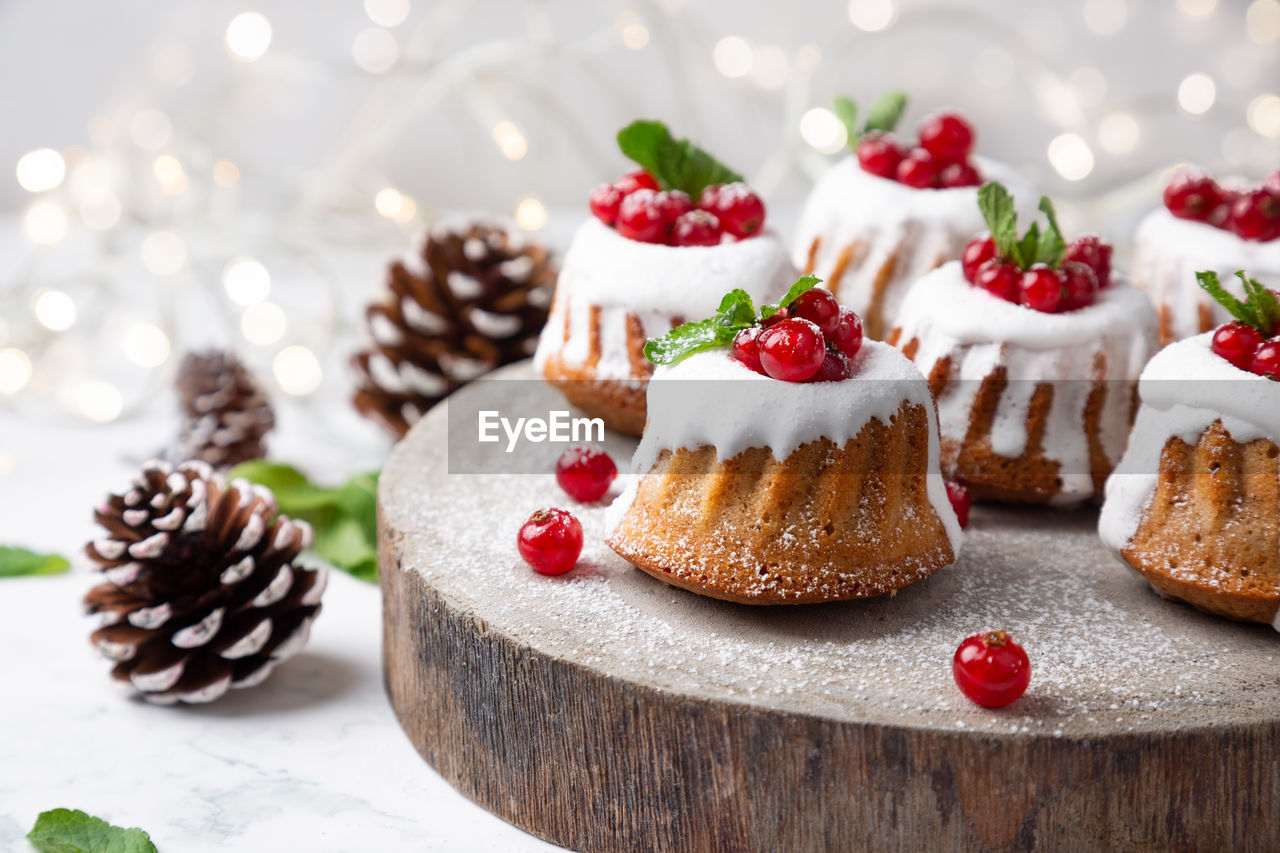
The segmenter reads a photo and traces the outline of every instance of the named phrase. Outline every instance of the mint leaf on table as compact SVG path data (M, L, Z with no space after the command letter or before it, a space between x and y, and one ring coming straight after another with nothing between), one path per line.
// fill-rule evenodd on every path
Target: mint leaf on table
M868 115L864 128L864 133L876 130L891 132L896 128L897 124L906 108L908 101L907 95L900 91L888 91L877 97L868 110Z
M290 517L308 522L313 528L314 536L310 551L326 562L365 581L377 582L377 473L358 474L339 487L330 488L315 485L299 470L286 464L264 460L254 460L235 467L229 473L229 479L240 477L272 489L280 512Z
M70 564L66 558L55 554L40 554L23 548L12 546L0 546L0 578L24 576L32 576L62 574L69 570Z
M619 147L623 154L649 172L663 190L681 190L695 200L707 186L744 181L743 177L717 160L689 139L675 139L663 122L651 120L637 120L621 130L617 136Z
M1039 203L1039 208L1046 216L1049 226L1040 236L1034 262L1046 264L1056 269L1060 265L1066 254L1066 244L1063 238L1056 217L1056 213L1049 197L1042 196Z
M81 811L58 808L40 813L27 838L40 853L158 853L146 832L138 828L119 828Z

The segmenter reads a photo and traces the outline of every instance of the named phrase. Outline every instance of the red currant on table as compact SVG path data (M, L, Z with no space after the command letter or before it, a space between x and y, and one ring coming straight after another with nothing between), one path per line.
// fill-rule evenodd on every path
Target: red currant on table
M1221 325L1214 333L1211 344L1211 351L1242 370L1251 371L1255 354L1263 343L1263 337L1254 327L1238 322Z
M1022 273L1016 266L1004 261L997 257L993 257L980 265L975 273L974 285L1005 301L1018 303Z
M1061 307L1063 292L1063 283L1057 272L1045 264L1036 264L1023 273L1019 288L1019 303L1025 307L1046 313L1054 313Z
M881 131L874 131L862 137L858 143L856 153L860 165L864 171L880 177L896 180L898 166L903 157L903 151L894 138L890 135Z
M760 360L759 345L759 339L765 330L760 326L751 326L737 332L733 340L733 357L754 371L761 374L765 372Z
M574 500L584 503L594 502L603 496L617 476L616 464L605 451L591 447L580 447L565 451L556 463L556 479L561 488Z
M943 112L927 117L920 127L919 136L921 146L944 163L961 163L967 158L974 144L974 131L967 121L955 113Z
M759 340L760 361L767 375L783 381L799 382L809 379L821 368L826 355L825 340L819 328L810 321L797 318L789 318L767 328Z
M830 342L841 352L850 359L854 358L860 350L864 339L863 326L860 316L851 309L841 307L839 318L835 332L830 338Z
M548 575L558 575L569 571L576 563L583 547L583 532L580 522L569 512L554 507L536 510L521 527L517 539L517 547L522 558L537 572Z
M812 289L803 293L788 306L789 315L811 321L820 329L826 339L834 335L840 320L841 307L835 298L828 290Z
M1090 306L1094 303L1099 289L1097 276L1089 266L1081 262L1067 261L1060 266L1060 274L1062 285L1062 310L1071 311Z
M762 230L766 216L764 204L758 195L742 182L709 187L700 195L698 207L716 214L724 231L739 239L749 238Z
M969 490L960 482L952 480L946 480L945 484L948 499L956 515L961 528L967 528L971 511L972 499Z
M1163 201L1166 208L1176 217L1206 222L1210 213L1221 201L1221 190L1213 180L1202 173L1194 171L1187 171L1176 175L1165 188L1163 195Z
M837 350L828 349L821 366L817 372L806 381L813 382L840 381L848 378L852 375L853 369L851 360L841 352Z
M591 194L589 200L589 206L592 213L595 217L606 225L613 226L617 219L620 204L624 197L621 191L615 186L611 184L600 184Z
M943 167L938 176L937 183L940 188L956 188L976 186L982 183L981 176L977 169L968 163L953 163Z
M1265 242L1280 237L1280 198L1265 189L1257 189L1243 194L1232 203L1228 220L1228 225L1231 231L1244 240Z
M1003 630L976 633L964 640L957 649L953 659L953 675L957 685L967 698L984 707L993 708L1005 706L1020 697L1027 688L1030 678L1030 663L1024 649Z
M1252 372L1270 379L1280 381L1280 337L1276 337L1265 342L1257 349L1253 357L1251 368Z
M671 240L672 244L678 246L709 246L718 245L723 238L719 220L714 214L704 210L696 209L683 214L676 220L672 229Z
M657 203L657 193L649 189L638 189L625 197L620 205L616 226L619 233L624 237L641 242L660 243L665 242L667 224Z
M973 284L978 268L985 262L995 257L996 253L996 247L993 238L988 235L971 238L962 251L961 262L965 279Z
M1064 260L1083 263L1091 268L1096 275L1099 289L1105 288L1110 285L1112 246L1104 242L1097 235L1087 234L1079 237L1068 244Z
M614 186L625 196L639 189L648 189L656 191L660 188L656 180L647 171L639 170L624 175L615 182Z
M909 186L920 189L934 188L941 165L933 155L923 148L914 148L899 163L896 174L898 181Z

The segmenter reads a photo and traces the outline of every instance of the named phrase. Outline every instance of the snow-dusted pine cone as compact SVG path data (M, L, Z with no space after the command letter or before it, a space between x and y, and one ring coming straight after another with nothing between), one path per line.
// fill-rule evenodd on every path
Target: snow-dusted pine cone
M184 421L177 445L170 454L175 462L198 458L220 469L265 456L265 437L275 424L273 411L265 395L249 370L231 352L212 351L187 354L182 363L176 380Z
M113 677L129 682L149 701L161 704L211 702L230 689L259 685L279 662L293 655L305 644L326 584L326 570L302 568L293 562L311 540L308 524L278 515L271 491L238 479L229 484L206 463L191 460L175 468L164 462L148 462L126 493L109 496L94 515L107 534L86 546L87 555L100 566L106 580L88 592L84 606L101 621L91 640L106 657L116 661Z
M386 294L365 311L372 344L352 357L358 383L353 402L361 413L381 424L398 438L428 409L463 384L502 365L532 356L540 330L546 321L557 271L546 249L497 224L476 221L457 226L437 225L428 234L418 263L412 268L397 260L389 267Z

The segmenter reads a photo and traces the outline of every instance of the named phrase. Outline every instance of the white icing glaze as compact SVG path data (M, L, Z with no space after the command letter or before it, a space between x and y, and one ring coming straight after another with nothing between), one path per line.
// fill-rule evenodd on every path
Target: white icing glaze
M1280 287L1280 239L1262 243L1242 240L1231 232L1205 224L1175 217L1162 206L1145 216L1135 232L1134 278L1139 285L1147 289L1156 305L1168 306L1174 339L1181 339L1200 332L1200 306L1211 307L1215 325L1231 320L1226 311L1201 290L1195 278L1196 271L1214 270L1225 287L1243 300L1244 293L1234 273L1243 269L1252 277L1272 287Z
M853 378L838 382L794 383L776 380L755 372L733 359L726 348L698 353L674 365L658 366L647 390L648 424L633 459L632 470L641 475L650 471L663 449L715 447L718 460L726 460L752 447L766 447L781 462L804 443L825 437L838 446L855 437L873 417L887 425L903 404L925 406L929 419L928 493L931 504L946 530L954 553L958 554L962 535L939 469L940 446L932 401L926 381L905 357L886 344L867 340L855 360ZM610 507L607 529L614 529L635 496L637 482L634 478Z
M942 358L960 359L937 402L941 434L958 442L966 437L975 400L983 381L996 367L1004 367L1009 383L1002 395L991 428L991 448L995 453L1013 458L1025 452L1029 408L1037 382L1054 382L1054 392L1043 442L1044 455L1060 464L1063 489L1054 502L1072 504L1094 495L1088 438L1084 428L1085 409L1096 375L1095 361L1100 354L1106 359L1106 391L1098 434L1110 462L1121 457L1128 436L1133 383L1157 345L1158 318L1146 295L1117 275L1091 307L1052 315L1009 303L969 284L955 260L922 277L912 288L898 317L899 347L918 339L914 363L927 376Z
M1126 453L1106 484L1106 497L1099 520L1099 533L1104 542L1117 552L1126 547L1138 529L1141 520L1156 491L1162 449L1173 436L1194 445L1204 431L1220 418L1232 439L1243 444L1264 437L1280 445L1280 383L1238 369L1210 351L1211 331L1173 344L1160 351L1143 371L1139 386L1141 405Z
M600 378L631 380L632 369L626 343L627 314L639 317L646 337L658 337L670 331L673 320L694 321L713 314L724 294L736 288L744 289L758 305L781 297L798 276L777 236L770 231L750 239L706 247L675 247L637 242L622 236L592 217L579 228L565 256L559 276L553 312L542 332L534 358L539 370L554 352L572 364L584 364L590 356L590 309L601 308L600 355L595 374ZM569 322L569 335L565 336L566 315Z
M814 261L814 275L829 278L844 248L860 241L868 246L863 262L849 265L837 286L841 303L865 316L870 305L874 283L882 267L898 254L891 283L886 287L882 311L886 324L896 316L905 294L907 285L943 261L958 258L966 241L986 229L977 201L977 187L931 190L920 190L864 172L852 154L834 165L818 180L805 205L796 234L792 257L797 266L804 269L815 237L822 241ZM1000 181L1013 196L1021 224L1029 223L1035 214L1039 196L1032 185L1007 165L979 157L972 158L985 180Z

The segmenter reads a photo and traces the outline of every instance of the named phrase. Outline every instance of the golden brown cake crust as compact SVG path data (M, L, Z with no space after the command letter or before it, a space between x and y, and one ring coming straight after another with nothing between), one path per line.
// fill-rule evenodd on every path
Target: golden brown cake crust
M929 500L927 489L929 418L925 407L904 405L887 425L873 419L841 448L825 438L802 445L780 463L767 448L751 448L719 463L713 446L664 450L650 472L640 479L634 501L607 542L618 554L660 580L707 596L749 604L798 604L862 598L890 592L923 579L956 559L945 528Z
M1265 438L1242 444L1234 441L1219 419L1204 432L1193 446L1175 436L1168 440L1163 450L1155 495L1121 556L1159 591L1210 612L1235 619L1271 623L1280 607L1280 447Z

